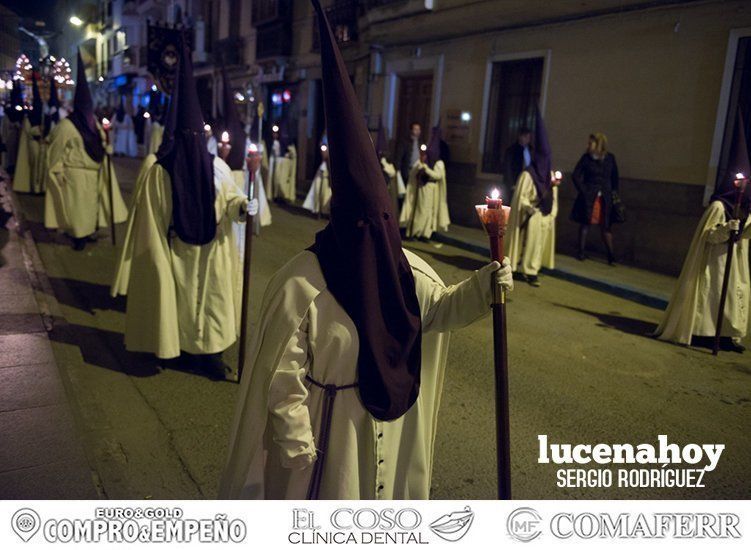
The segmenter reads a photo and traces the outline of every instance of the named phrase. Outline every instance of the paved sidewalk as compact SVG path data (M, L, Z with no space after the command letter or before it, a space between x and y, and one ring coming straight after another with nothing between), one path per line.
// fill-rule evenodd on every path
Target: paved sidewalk
M65 385L54 359L47 331L51 326L52 317L45 298L50 289L42 270L33 240L14 216L13 202L6 173L1 173L0 181L0 442L0 499L98 498L97 490L65 390Z
M669 300L678 278L624 265L610 266L605 262L592 259L582 262L570 256L557 254L555 270L542 269L542 273L605 292L658 309L666 309ZM452 225L448 231L434 234L434 240L487 256L489 252L487 236L482 229Z

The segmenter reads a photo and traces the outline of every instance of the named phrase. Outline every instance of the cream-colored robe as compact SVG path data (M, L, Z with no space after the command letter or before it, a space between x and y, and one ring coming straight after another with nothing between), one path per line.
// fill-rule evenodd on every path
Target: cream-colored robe
M510 260L512 270L531 276L537 275L541 267L551 269L555 267L555 222L558 210L558 186L552 186L553 202L551 213L546 216L541 213L538 207L539 201L534 183L528 171L524 170L519 176L511 205L510 215L504 240L506 244L506 251Z
M274 197L283 199L288 202L294 202L296 198L296 166L297 160L296 149L294 145L290 145L286 155L282 157L277 157L274 163L273 176Z
M130 276L134 245L133 236L133 229L135 222L135 218L139 210L135 207L140 203L140 198L146 179L149 170L156 161L156 154L149 154L144 159L141 164L136 180L127 222L125 235L120 244L120 252L113 280L110 291L111 296L126 295L127 293Z
M688 252L677 284L662 320L655 333L660 339L688 345L692 336L714 336L727 254L729 231L722 202L714 201L709 205L699 223ZM751 284L749 273L749 240L751 236L751 217L749 217L739 240L734 247L721 336L743 338L748 331Z
M24 117L19 140L17 156L13 178L13 191L24 193L42 193L45 189L45 158L47 149L45 140L42 136L42 126L31 126L28 117Z
M170 177L162 166L156 163L148 170L138 202L134 205L137 210L132 230L133 246L126 313L125 344L128 351L149 352L161 358L179 357L181 350L194 354L220 353L234 343L238 334L239 310L237 252L232 233L232 221L245 218L246 197L237 190L229 168L223 160L214 157L214 182L217 190L215 203L217 224L216 238L203 246L186 244L170 231L172 215L172 199Z
M164 127L158 122L153 122L151 125L151 129L147 151L147 155L150 154L156 154L162 141L164 131Z
M306 371L321 384L351 384L356 378L359 343L355 325L328 290L315 254L305 250L288 262L270 281L264 296L260 320L248 350L247 369L241 381L231 435L229 453L219 492L220 498L305 499L315 455L315 434L319 433L324 393L304 380ZM414 275L422 319L422 358L420 391L416 404L401 418L388 422L377 421L362 406L357 389L340 390L335 398L329 444L329 455L324 466L320 497L326 499L429 499L435 435L444 379L450 331L469 324L489 311L490 286L482 283L477 273L457 285L446 287L432 268L415 254L405 251Z
M447 231L450 221L446 196L446 175L445 166L442 160L438 160L432 169L428 166L417 161L411 169L405 197L400 216L400 225L406 228L406 237L430 238L434 231ZM429 180L424 184L418 183L418 176L421 170L425 172Z
M398 203L399 198L405 195L406 191L404 184L401 177L401 173L396 169L395 165L387 161L386 157L382 157L380 161L383 173L388 179L388 190L392 202L393 212L399 212Z
M79 238L91 235L99 228L108 226L110 219L110 184L105 167L109 165L114 202L114 218L116 224L125 221L128 215L111 161L106 156L101 163L97 163L86 153L81 136L76 128L70 120L64 118L49 135L50 142L47 154L48 189L45 198L45 227L52 229L59 229L74 237ZM104 132L99 128L102 141L105 141Z
M302 207L313 213L330 214L330 209L331 191L328 167L326 162L322 162L311 184L309 191Z
M122 121L118 121L115 115L112 122L114 140L114 153L134 158L137 154L137 141L134 129L134 124L133 119L130 115L126 113Z
M5 146L6 150L3 154L3 167L7 169L11 166L15 165L17 158L21 132L23 119L22 122L12 122L6 113L0 121L0 135L2 142Z

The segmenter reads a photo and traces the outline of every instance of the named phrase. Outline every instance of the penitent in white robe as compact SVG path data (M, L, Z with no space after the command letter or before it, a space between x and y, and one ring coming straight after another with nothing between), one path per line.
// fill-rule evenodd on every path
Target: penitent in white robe
M45 171L47 147L46 141L42 136L42 125L32 126L26 116L23 121L21 132L18 144L18 149L13 178L13 191L24 193L44 193L46 176Z
M331 191L328 167L326 162L322 162L312 182L305 200L302 207L315 214L330 214L330 209Z
M387 183L388 189L392 204L393 212L399 212L398 204L398 200L405 195L406 191L401 174L392 163L388 162L386 158L382 157L380 161L383 173L388 181Z
M130 115L126 113L122 121L118 121L116 116L113 121L114 141L114 153L130 157L134 157L138 154L136 135L135 135L133 119Z
M113 195L115 224L127 220L128 212L123 200L112 163L106 156L101 163L95 162L86 152L81 135L70 120L64 119L54 128L49 137L50 142L47 154L48 189L45 198L45 228L58 229L74 237L79 238L91 235L100 227L108 227L110 220L110 186L114 191ZM100 135L104 144L105 139L104 132L99 128ZM106 169L109 165L109 179Z
M511 205L510 216L506 232L505 240L512 270L531 276L537 275L541 267L551 269L555 267L555 222L558 210L558 191L557 186L552 186L553 202L551 213L544 216L539 209L539 198L533 181L529 173L525 170L519 176Z
M136 206L139 204L141 196L149 169L156 161L156 154L148 154L142 162L136 180L129 211L125 235L120 245L119 257L110 291L111 296L115 297L119 295L127 295L128 283L130 278L131 264L134 249L133 234L133 229L135 222L135 218L139 210Z
M151 125L150 132L146 154L156 154L161 144L164 130L164 127L158 122L153 122Z
M241 381L230 441L229 455L219 488L219 498L305 499L316 454L315 441L320 429L324 394L305 380L306 373L322 384L350 385L356 378L359 344L356 326L328 290L316 256L306 250L297 255L271 279L264 296L260 319L247 355L248 368ZM467 325L489 312L490 286L482 282L477 274L458 284L447 288L432 268L414 253L404 251L414 274L422 321L422 355L420 392L416 403L403 417L386 423L373 418L362 405L356 388L340 390L335 397L327 458L323 470L320 499L429 499L435 435L445 373L450 331Z
M432 168L418 161L411 169L404 202L400 216L400 226L406 228L406 237L411 238L430 238L435 231L446 231L450 223L446 194L446 175L445 166L442 160L438 160ZM419 180L421 171L427 175L428 181L424 184Z
M272 178L273 176L274 198L278 198L288 202L294 202L296 198L296 171L297 157L295 145L290 145L286 155L282 157L275 157Z
M713 201L707 208L699 223L688 252L677 284L662 320L655 333L660 339L688 345L692 336L715 336L720 297L727 256L729 235L724 208L720 201ZM738 241L734 247L721 336L743 338L748 330L751 289L751 278L749 274L749 240L751 236L751 217L749 217Z
M215 157L213 162L216 191L215 209L218 229L214 240L201 246L184 243L170 229L172 217L172 193L169 175L160 164L154 164L148 171L138 203L132 231L133 246L126 313L125 344L128 351L149 352L164 359L178 357L182 350L192 354L207 354L221 352L234 343L239 332L238 261L232 230L232 221L245 218L246 197L237 191L229 168L224 161Z

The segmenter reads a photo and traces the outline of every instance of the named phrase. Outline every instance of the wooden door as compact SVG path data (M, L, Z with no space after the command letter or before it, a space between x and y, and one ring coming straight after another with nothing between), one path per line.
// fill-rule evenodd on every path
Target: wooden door
M395 139L397 143L404 141L409 137L410 127L413 122L419 122L422 128L421 141L426 143L430 135L433 79L431 74L400 77L399 98Z

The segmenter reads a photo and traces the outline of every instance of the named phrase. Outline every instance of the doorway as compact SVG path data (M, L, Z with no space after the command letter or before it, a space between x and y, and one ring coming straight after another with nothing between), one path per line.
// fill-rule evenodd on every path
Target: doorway
M420 123L422 130L421 141L426 142L430 135L433 80L433 73L404 76L399 77L399 93L396 130L395 138L397 143L403 142L409 135L410 127L413 122Z

